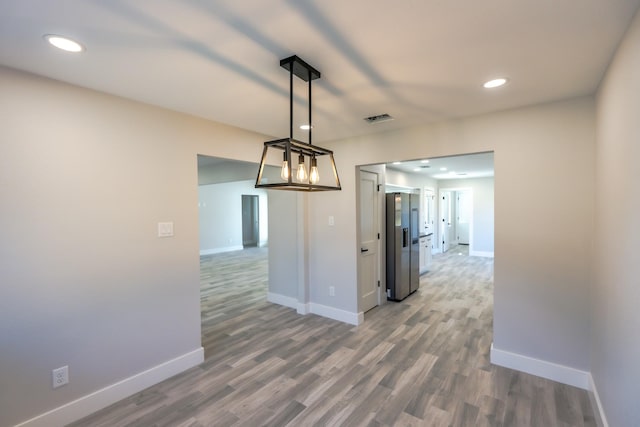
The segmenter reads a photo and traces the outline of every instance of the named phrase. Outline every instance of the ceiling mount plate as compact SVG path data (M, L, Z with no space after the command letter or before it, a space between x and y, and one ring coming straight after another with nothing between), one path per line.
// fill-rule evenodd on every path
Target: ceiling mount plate
M297 55L293 55L293 56L280 60L280 66L284 68L289 72L293 67L293 74L294 74L301 79L306 82L317 79L321 77L321 73L317 70L298 57Z

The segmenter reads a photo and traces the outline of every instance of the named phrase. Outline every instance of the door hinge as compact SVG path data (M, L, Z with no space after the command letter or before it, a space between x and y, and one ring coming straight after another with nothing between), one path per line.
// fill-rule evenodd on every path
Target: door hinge
M379 240L381 236L380 233L377 233L377 236L378 240Z
M379 279L377 283L378 287L382 286L381 285L381 283Z
M377 187L377 192L380 192L381 186L381 184L378 184Z

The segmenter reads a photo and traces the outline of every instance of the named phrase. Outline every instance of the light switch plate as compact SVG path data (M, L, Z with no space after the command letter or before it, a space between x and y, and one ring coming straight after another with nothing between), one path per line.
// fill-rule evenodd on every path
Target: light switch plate
M174 235L173 226L173 222L159 222L158 225L158 237L171 237Z
M334 226L335 224L335 220L334 216L329 216L328 219L328 225L330 226Z

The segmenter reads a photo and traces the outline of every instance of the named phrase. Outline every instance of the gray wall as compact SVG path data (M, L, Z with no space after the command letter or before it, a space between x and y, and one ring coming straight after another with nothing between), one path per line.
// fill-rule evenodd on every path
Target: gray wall
M198 189L199 223L199 240L200 254L208 254L241 249L243 245L242 226L242 195L256 195L259 199L259 225L260 229L259 246L266 246L268 238L268 222L267 191L254 188L255 181L249 181L226 182L218 184L200 185Z
M0 254L0 426L13 425L200 348L197 153L253 162L261 156L263 136L0 67L0 227L2 231ZM55 390L51 386L51 369L69 365L71 384ZM174 221L175 237L157 238L157 222Z
M357 269L355 169L357 165L381 163L394 159L424 158L493 151L495 158L495 303L494 344L498 349L582 370L589 369L589 291L591 280L594 199L595 105L592 97L575 99L409 129L343 140L327 145L334 151L344 191L314 195L310 200L310 285L312 301L353 312L357 311ZM335 286L340 299L329 296L328 286ZM335 217L335 227L326 226L329 214ZM546 173L539 173L542 164Z
M269 292L289 298L298 298L298 285L303 279L304 272L299 272L299 262L304 262L299 258L304 255L298 244L299 236L299 220L302 216L298 206L301 195L295 192L286 191L268 190L268 207L270 219L268 226L268 232L271 237L269 243ZM282 268L271 268L272 265L278 265ZM301 299L305 296L301 293Z
M593 290L591 321L593 330L591 347L592 375L610 426L640 426L640 309L640 265L638 251L640 228L638 217L640 208L640 112L640 13L635 18L611 65L598 93L597 106L597 137L596 192L597 220L595 249L596 280Z
M254 162L261 155L263 136L14 71L0 67L0 187L2 239L0 255L0 383L12 393L0 393L0 424L12 425L200 347L196 153ZM635 216L638 204L638 101L629 94L639 93L639 26L637 17L598 96L598 180L595 176L595 101L587 97L325 144L334 149L344 191L303 195L280 193L268 203L281 209L270 221L270 277L284 284L283 295L300 295L301 284L310 294L302 300L357 313L356 166L392 160L495 151L495 297L494 342L499 349L584 370L591 369L612 426L640 423L636 401L640 345L636 339L640 324L637 312L639 270L634 244L640 235ZM72 384L51 391L51 369L69 364ZM175 238L157 239L156 224L161 221L175 221ZM598 192L597 240L594 236L595 185ZM293 221L292 226L275 226L278 217ZM592 266L595 259L597 276L592 290ZM335 217L335 227L326 225L329 214ZM336 286L336 297L329 297L328 286ZM288 252L277 255L274 246Z

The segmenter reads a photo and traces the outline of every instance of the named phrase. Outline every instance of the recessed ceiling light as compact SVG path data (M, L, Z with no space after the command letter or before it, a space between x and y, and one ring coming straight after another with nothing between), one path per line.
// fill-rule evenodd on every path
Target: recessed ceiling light
M75 41L68 38L57 35L48 34L43 37L52 45L62 50L75 53L84 51L84 47L79 43Z
M402 163L398 161L391 163L394 165L399 165Z
M491 80L484 83L483 87L488 89L495 88L502 86L506 84L508 80L507 78L498 78Z
M441 166L440 171L445 171L448 169L446 167L442 167Z
M429 163L429 160L427 159L423 159L425 160L421 160L421 163Z
M307 130L312 129L312 126L308 124L303 124L302 126L301 124L299 128L303 130Z
M422 170L421 168L417 167L413 169L413 171L418 172Z

